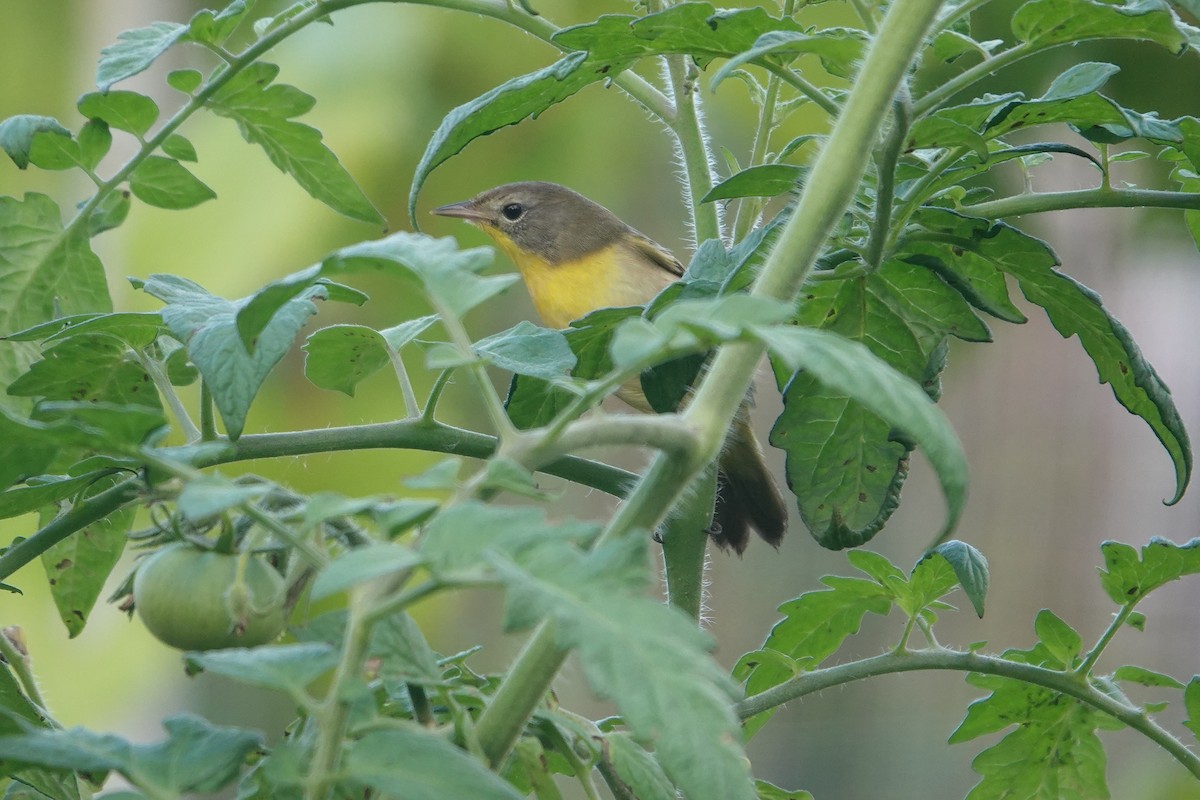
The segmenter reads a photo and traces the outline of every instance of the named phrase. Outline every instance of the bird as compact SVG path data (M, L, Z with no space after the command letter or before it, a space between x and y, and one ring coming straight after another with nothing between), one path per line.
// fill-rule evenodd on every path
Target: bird
M643 305L684 274L683 264L668 250L636 230L606 208L567 187L550 182L528 181L502 185L485 191L468 200L436 207L432 214L464 220L485 232L518 268L534 307L545 326L559 329L599 308ZM718 461L717 495L710 535L719 547L741 555L747 546L751 529L777 549L787 528L787 506L767 465L743 406L728 434ZM642 412L653 411L636 378L615 392L625 403Z

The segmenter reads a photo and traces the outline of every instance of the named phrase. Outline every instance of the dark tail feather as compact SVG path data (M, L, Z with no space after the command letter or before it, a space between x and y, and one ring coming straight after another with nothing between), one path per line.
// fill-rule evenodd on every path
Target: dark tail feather
M718 464L717 495L712 536L715 543L725 549L731 549L740 555L748 545L750 529L756 531L760 537L773 546L779 547L787 527L787 506L774 479L765 464L760 446L746 420L738 418L730 432Z

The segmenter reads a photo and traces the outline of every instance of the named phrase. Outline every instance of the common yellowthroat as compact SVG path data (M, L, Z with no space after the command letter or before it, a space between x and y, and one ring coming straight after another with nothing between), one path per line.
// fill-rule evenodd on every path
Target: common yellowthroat
M462 219L482 229L514 262L523 277L536 310L546 325L560 329L597 308L642 305L684 273L684 267L670 252L620 220L606 208L561 185L544 182L523 182L498 186L468 200L433 209L434 214ZM712 535L716 544L740 553L746 548L751 528L774 547L779 545L786 529L787 507L763 459L762 450L744 415L739 415L727 438L719 461L718 492ZM636 379L616 392L621 399L641 411L652 411Z

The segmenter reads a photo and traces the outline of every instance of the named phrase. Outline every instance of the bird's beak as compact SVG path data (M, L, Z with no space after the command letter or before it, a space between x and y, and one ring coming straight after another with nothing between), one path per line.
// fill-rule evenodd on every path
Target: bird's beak
M475 204L473 200L467 200L439 207L432 210L432 214L448 217L459 218L474 223L480 223L485 222L489 219L489 215Z

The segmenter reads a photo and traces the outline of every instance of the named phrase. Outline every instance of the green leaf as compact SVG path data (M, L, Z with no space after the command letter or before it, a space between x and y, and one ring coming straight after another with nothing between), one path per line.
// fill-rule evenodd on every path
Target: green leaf
M189 39L217 46L222 45L237 28L255 5L255 0L233 0L219 12L203 9L196 13L188 23Z
M991 695L971 704L966 717L949 739L951 743L959 743L1016 725L1016 729L977 756L971 766L983 777L968 796L969 800L1009 797L1022 797L1034 800L1055 800L1066 797L1106 799L1109 795L1105 779L1105 753L1095 731L1108 720L1105 716L1076 700L1040 686L1000 676L972 674L967 681L974 686L991 691ZM1022 663L1044 663L1049 656L1035 648L1029 651L1009 651L1004 657Z
M790 791L782 789L765 781L759 780L754 783L759 800L813 800L813 795L807 791L801 790Z
M1165 539L1154 537L1142 548L1140 559L1137 551L1129 544L1107 541L1100 546L1106 565L1100 573L1101 585L1114 603L1122 606L1136 603L1152 591L1183 576L1200 573L1200 538L1193 539L1183 545L1178 545Z
M0 737L0 758L17 763L95 772L117 771L135 786L156 797L175 796L185 792L215 792L234 780L248 755L263 746L261 734L234 728L215 727L196 716L184 714L166 718L162 724L169 734L166 741L152 745L135 745L115 735L93 733L83 729L30 731L18 736Z
M49 467L58 450L58 442L44 431L39 424L13 417L5 408L0 407L0 490L4 490L21 480L41 473ZM4 495L0 493L0 505L2 505Z
M1096 366L1101 383L1109 383L1118 402L1149 425L1172 458L1176 474L1175 493L1170 503L1179 501L1191 477L1192 457L1187 433L1167 386L1145 359L1127 329L1109 313L1096 293L1056 269L1060 264L1051 250L1042 242L1003 223L965 217L952 212L931 209L919 216L919 223L947 243L973 253L999 271L1014 276L1027 299L1045 310L1055 328L1065 339L1076 335Z
M84 166L85 162L78 143L70 133L66 135L54 130L37 131L32 138L29 151L29 161L36 166L48 170L62 170Z
M981 552L969 544L956 540L950 540L938 545L931 552L942 556L952 568L959 584L967 595L977 615L982 619L990 577L987 559Z
M162 317L174 336L185 344L190 358L200 371L212 393L230 438L236 439L242 432L249 407L266 376L288 351L300 329L317 308L309 298L319 296L323 289L315 286L296 298L287 300L269 320L257 336L253 352L248 352L238 331L237 313L249 303L249 298L234 302L214 296L190 280L168 275L154 275L147 280L142 289L168 304L162 309Z
M308 643L268 645L251 648L233 648L188 654L185 659L191 671L203 670L249 685L286 692L295 697L302 697L310 684L337 666L339 657L336 649L328 644L312 642Z
M486 563L485 555L491 552L515 555L540 545L565 541L584 543L591 541L599 531L597 524L581 522L548 523L544 509L533 507L496 507L474 502L469 502L446 508L428 524L420 541L420 553L428 562L432 571L444 574L478 567Z
M271 491L271 485L266 483L236 483L218 474L209 473L195 477L188 481L179 495L177 502L178 512L187 520L195 524L203 524L210 521L219 514L248 502L252 503L262 498Z
M120 510L86 527L46 550L41 558L49 583L52 597L71 638L82 632L89 615L101 593L109 575L124 551L127 534L133 523L136 509L131 506ZM96 488L107 488L113 484L112 480L97 482Z
M893 605L893 594L877 582L865 579L824 576L821 581L831 588L806 593L781 605L778 609L785 617L774 625L760 650L743 657L736 672L744 678L746 696L751 697L782 683L799 672L801 664L806 668L815 667L839 649L846 638L858 632L865 614L888 615ZM754 735L778 709L774 708L745 722L747 734Z
M558 643L563 648L578 649L590 685L601 696L613 701L635 737L654 744L656 756L670 780L691 800L748 800L754 796L730 703L734 689L707 653L712 641L681 612L644 596L650 575L647 550L640 536L631 536L620 542L607 542L587 554L564 544L537 547L511 558L496 553L491 559L506 589L505 627L527 628L545 617L553 620Z
M458 249L457 242L449 237L438 239L420 234L400 232L379 240L364 242L337 250L318 264L267 285L252 297L238 313L238 328L248 348L282 305L327 277L367 272L383 272L410 282L455 314L459 316L503 290L519 279L517 275L481 276L477 274L492 262L491 248Z
M101 92L106 92L116 83L144 71L163 53L187 34L187 26L176 23L156 22L146 27L125 31L119 34L116 43L102 49L96 76L96 83Z
M1031 0L1020 7L1012 16L1012 30L1019 40L1043 48L1055 44L1071 43L1098 38L1121 38L1153 41L1179 56L1188 48L1189 40L1178 19L1171 11L1169 5L1161 0L1129 0L1120 4L1106 3L1095 0Z
M1035 631L1039 639L1057 661L1065 667L1072 667L1080 652L1082 643L1080 635L1064 621L1048 609L1041 609L1035 619Z
M678 793L654 757L635 741L628 733L619 731L606 734L604 741L607 757L620 780L629 790L631 795L639 800L676 800Z
M94 170L99 163L108 152L111 146L112 138L108 124L100 120L89 120L81 129L78 137L78 141L81 164L86 170Z
M321 132L292 118L307 113L316 101L292 85L272 83L280 71L277 65L257 61L234 77L209 99L208 106L217 114L233 120L247 142L261 146L274 165L292 177L311 196L343 215L375 225L383 225L385 220L331 151L323 144Z
M1133 682L1148 687L1163 687L1175 689L1185 689L1185 685L1172 676L1157 672L1133 665L1126 665L1118 668L1112 675L1113 679L1119 681Z
M178 134L171 134L162 144L162 150L166 155L179 161L196 162L198 157L193 145L189 140Z
M811 53L819 57L825 70L834 76L846 79L851 79L854 65L861 59L866 41L865 31L849 28L825 28L808 32L790 31L768 31L757 38L751 48L731 58L712 75L711 84L713 89L736 69L750 62L761 62L769 56L774 60L789 61L798 56Z
M807 168L784 164L765 164L753 166L739 172L715 186L701 200L706 203L720 200L747 197L773 197L798 190L798 183L807 172Z
M162 333L167 332L158 312L114 312L105 314L89 313L60 317L2 337L9 341L39 341L48 343L60 341L80 336L93 336L97 334L104 334L126 343L131 348L143 348L149 345Z
M129 185L134 196L152 206L167 209L188 209L215 197L215 192L174 159L161 156L148 156L138 165L130 176Z
M167 84L179 91L186 94L190 94L198 88L203 81L203 76L199 71L192 69L180 69L170 72L167 76Z
M12 488L0 495L0 519L9 518L34 511L80 493L100 476L89 473L72 477L58 476L40 476L35 480L28 481L27 485Z
M370 657L377 660L379 673L384 679L400 680L430 684L442 683L441 669L436 655L430 648L419 627L409 614L401 612L389 615L374 626L368 652Z
M131 133L139 137L144 136L158 118L159 108L152 99L136 92L118 90L107 92L96 92L83 95L77 102L78 111L87 118L104 120L110 127Z
M315 602L369 580L410 570L423 562L422 557L412 549L395 543L374 543L350 550L340 556L318 574L311 591L311 597Z
M577 359L562 332L543 328L526 321L521 321L512 328L485 338L475 343L474 348L477 354L491 365L513 373L549 380L564 376L576 365Z
M1200 676L1194 676L1188 683L1184 691L1184 703L1188 718L1183 725L1188 728L1199 741L1200 739Z
M453 745L443 736L412 726L400 726L372 732L349 744L345 755L347 772L360 782L390 796L402 797L406 800L445 800L449 798L470 798L474 800L518 800L522 797L515 789L481 763Z
M8 391L11 395L64 401L128 403L161 410L161 402L148 373L123 341L106 334L82 332L53 345L42 353L42 359L34 363L27 372L11 384Z
M795 327L765 328L754 329L776 358L792 372L802 369L787 388L785 410L772 431L771 442L788 450L788 478L793 490L804 486L800 509L820 542L827 547L842 547L861 543L862 536L873 535L874 520L887 517L895 496L891 487L877 484L868 492L867 480L878 472L900 473L904 468L903 451L889 463L865 447L887 443L890 429L897 428L921 446L936 472L949 508L941 539L953 532L965 502L967 481L965 454L951 426L920 385L871 352L865 345L822 330ZM827 410L836 426L851 401L863 409L846 421L855 426L850 438L836 430L800 430L801 421ZM870 514L862 535L847 530L843 520L859 517L848 510L869 503L880 509ZM814 498L824 530L814 528L804 499ZM802 381L813 409L802 413L795 404L807 396L795 392ZM840 443L839 453L824 454L820 451L833 449L831 441ZM838 461L836 478L830 457ZM860 482L846 491L846 482ZM812 453L812 442L817 442L818 452ZM821 383L820 395L813 381ZM875 415L876 423L865 414Z
M414 174L409 195L409 216L415 220L417 198L421 188L434 169L461 151L474 139L537 115L588 85L614 76L623 70L628 64L593 60L585 53L570 53L550 66L505 82L479 97L450 111L444 118L428 143Z
M34 115L16 115L0 122L0 146L20 169L25 169L30 162L30 153L35 136L40 133L48 133L62 137L71 138L71 132L53 117Z
M342 392L352 397L358 383L388 364L396 351L430 326L437 318L431 315L408 321L392 328L381 331L358 325L336 325L318 330L309 336L304 346L306 352L305 373L309 380L319 387Z
M165 434L166 420L160 408L145 405L99 401L43 401L37 405L35 419L59 424L58 434L64 442L91 449L115 449L127 451L155 441Z
M126 218L131 207L130 192L125 190L114 190L103 197L86 220L88 238L93 238L106 231L120 226Z

